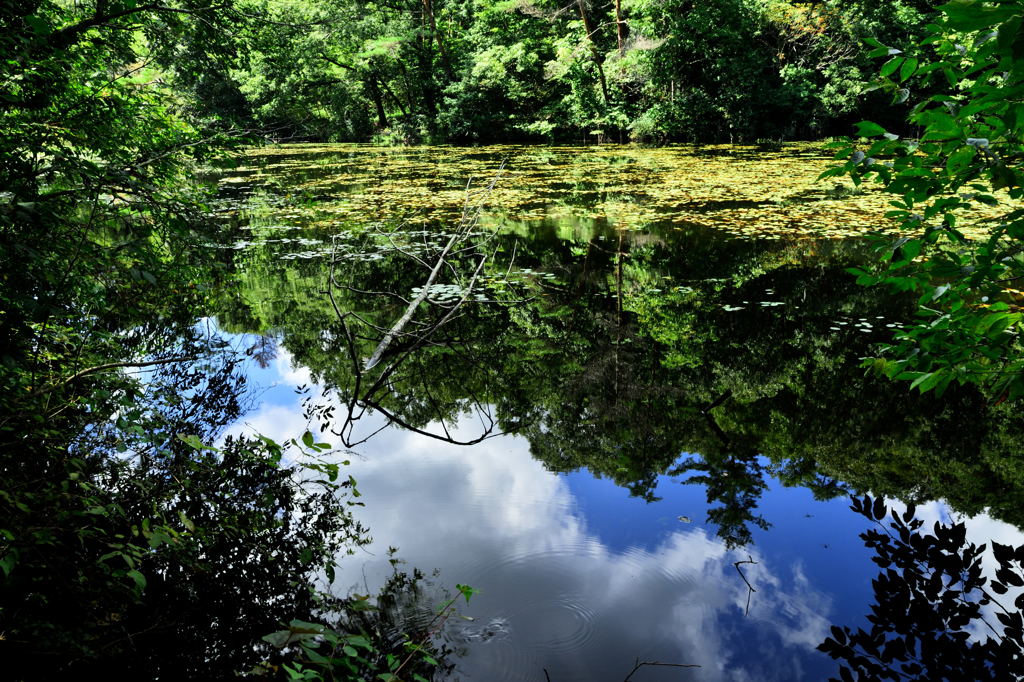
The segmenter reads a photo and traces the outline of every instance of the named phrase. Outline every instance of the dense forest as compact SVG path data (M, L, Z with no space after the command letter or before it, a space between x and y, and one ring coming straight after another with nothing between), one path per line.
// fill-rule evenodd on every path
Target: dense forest
M866 118L894 123L906 115L886 94L865 92L874 68L862 47L868 36L901 50L921 38L931 6L927 0L792 3L784 0L719 0L715 2L619 0L613 3L472 0L371 2L242 1L210 5L188 2L166 7L133 3L97 3L95 13L80 5L22 3L5 30L12 48L21 38L58 29L47 49L87 49L120 79L171 93L189 115L243 128L261 129L276 138L330 141L455 142L534 140L699 141L814 138L850 132L852 122Z
M332 3L268 2L249 9L265 19L240 28L229 60L213 55L205 45L182 45L170 66L172 83L194 94L203 114L219 116L241 125L274 129L279 136L333 141L444 142L598 139L662 142L807 138L849 133L851 122L871 117L894 121L902 117L883 95L863 93L873 69L861 46L867 36L902 49L920 37L932 4L927 1L790 2L782 0L718 0L714 2L621 0L606 4L541 0L407 0L398 2Z
M210 322L236 304L243 281L236 263L210 248L225 227L210 211L212 189L194 181L200 171L245 144L269 140L366 141L394 144L506 141L736 142L860 135L839 145L836 175L879 180L894 195L893 217L909 236L882 244L884 265L857 270L861 284L881 284L920 297L922 318L869 363L921 392L978 384L963 404L977 414L995 413L978 476L1016 483L1015 451L1002 443L1007 410L1024 391L1024 353L1017 338L1019 293L1008 289L1024 269L1024 213L1010 211L985 240L969 243L956 227L973 205L1021 199L1024 126L1024 5L957 0L939 10L923 0L795 3L781 0L617 0L613 3L450 0L367 2L144 0L13 0L0 6L0 529L0 654L12 679L53 679L96 672L136 679L306 678L389 679L428 673L444 660L404 618L417 607L419 575L397 573L380 596L344 599L310 586L314 577L332 577L339 557L368 538L354 513L360 493L320 440L308 431L283 444L264 438L223 439L224 429L249 407L244 363L265 351L261 344L243 345ZM722 424L745 449L729 453L714 429L693 436L711 456L704 473L743 469L756 448L800 455L788 441L807 428L774 423L771 442L745 436L736 421L772 422L771 406L750 401L725 407ZM638 303L631 313L685 370L696 326L680 302ZM656 466L605 467L641 495L678 437L679 422L648 423ZM550 409L551 429L533 434L552 469L573 469L574 415ZM836 394L827 382L805 385L795 375L774 379L780 399L823 404ZM908 479L931 466L918 418L929 403L914 404L900 445L916 463ZM874 449L859 461L828 460L828 473L882 489ZM717 498L739 500L738 543L755 516L759 470ZM735 360L720 346L720 375L701 379L701 401L746 387L729 373ZM962 495L966 510L996 506L989 486ZM512 386L558 404L565 385ZM661 373L659 356L636 353L637 375ZM677 406L676 397L644 395L625 407ZM596 331L566 326L565 337L595 344ZM920 494L947 494L956 481L938 480ZM831 439L827 415L817 416L821 442ZM798 467L785 473L795 481L814 477ZM809 358L793 343L796 370ZM887 476L894 493L913 484ZM1020 513L1012 505L997 511L1010 520ZM592 386L569 385L585 397Z
M805 139L850 132L850 123L866 118L895 122L905 115L884 94L864 92L874 68L861 45L868 36L900 49L920 38L932 3L923 0L791 3L785 0L718 0L714 2L621 0L606 4L541 0L407 0L391 2L311 3L272 0L239 10L259 20L236 24L229 53L202 42L186 42L160 64L174 88L191 93L201 114L274 131L276 137L332 141L437 142L465 143L514 140L753 141L757 139Z

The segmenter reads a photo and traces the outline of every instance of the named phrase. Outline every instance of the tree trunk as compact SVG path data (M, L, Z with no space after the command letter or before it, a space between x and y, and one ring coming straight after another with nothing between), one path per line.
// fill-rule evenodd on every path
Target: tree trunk
M437 29L436 21L433 10L432 0L422 0L425 16L429 19L430 30L437 45L441 58L442 64L446 73L450 80L455 80L450 59L446 50L440 34Z
M389 128L389 125L384 107L383 98L375 76L372 73L366 81L370 96L374 104L377 114L379 128L383 130Z
M400 100L393 93L383 78L376 71L371 69L363 81L376 108L379 124L382 129L389 127L381 92L381 88L393 98L404 116L406 111ZM350 65L340 62L325 55L320 55L320 58L330 63L354 73L359 74L360 70Z
M608 90L601 57L596 44L593 39L594 30L586 12L583 0L577 0L577 4L584 28L586 39L590 46L593 60L596 66L598 73L599 81L605 106L609 104Z
M625 56L625 41L628 33L628 29L622 15L621 0L615 0L615 10L617 34L618 50L620 58Z
M405 106L388 84L386 80L381 76L379 72L375 71L372 73L376 78L379 85L382 89L395 103L398 107L402 115L406 116L408 112Z

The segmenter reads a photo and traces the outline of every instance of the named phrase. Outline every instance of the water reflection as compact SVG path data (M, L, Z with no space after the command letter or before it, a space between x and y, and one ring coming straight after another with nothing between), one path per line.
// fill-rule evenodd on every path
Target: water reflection
M334 587L368 592L384 582L391 570L386 547L397 544L401 556L418 567L440 569L440 580L467 582L482 591L464 611L476 620L455 623L444 635L457 654L457 678L485 680L545 680L545 669L552 680L623 679L634 659L701 664L701 669L645 669L641 679L748 680L820 680L833 673L835 665L815 650L835 623L863 625L876 568L856 535L869 526L847 511L845 499L817 503L804 491L770 483L764 503L776 522L770 532L756 532L755 547L731 550L698 518L680 519L679 512L700 508L700 494L691 486L673 486L661 479L663 499L648 504L584 473L552 477L531 456L523 438L505 437L464 449L393 429L382 432L351 466L367 505L361 517L381 540L345 562L346 570ZM291 388L310 379L282 357L277 367L289 367L271 402L249 418L249 427L277 437L305 426ZM966 522L968 541L1022 544L1024 537L1010 526L982 516ZM917 511L926 524L949 520L950 510L932 503ZM734 563L750 560L741 567L756 592L751 596ZM996 607L984 609L991 620Z
M363 459L354 460L351 468L367 505L361 517L382 541L368 549L376 555L340 579L338 587L376 587L391 571L383 553L389 543L399 546L400 555L421 568L441 568L441 574L481 589L465 612L476 619L451 628L447 636L464 654L458 666L462 678L485 680L544 680L544 668L553 680L621 679L631 670L634 659L700 664L700 670L650 669L637 679L764 680L814 679L830 665L814 648L828 630L832 598L808 577L805 561L791 557L783 559L757 549L731 551L700 521L642 529L646 546L605 541L581 507L573 478L552 476L531 457L527 441L509 436L465 449L390 429L377 436ZM284 409L267 407L249 419L252 427L272 436L302 426L297 407L286 420ZM757 590L744 617L749 591L732 564L752 557L756 564L744 566L744 573ZM692 506L697 500L674 496L660 504ZM614 503L623 508L646 503L623 495Z
M474 679L620 679L639 659L702 665L699 669L644 668L643 679L823 679L834 668L815 648L831 623L862 623L875 570L857 536L864 524L847 510L846 493L866 492L918 502L945 498L957 511L1024 523L1024 484L1018 462L1024 435L1018 416L1005 405L990 405L971 387L922 397L864 372L859 359L907 318L911 302L855 286L844 270L869 256L858 243L826 238L795 241L732 239L680 216L652 217L650 197L634 232L615 231L609 192L585 184L589 162L573 171L579 189L539 216L493 214L503 229L468 236L475 255L483 241L493 246L479 281L482 297L448 320L451 300L439 296L416 309L425 325L445 321L439 332L392 344L373 375L360 368L424 283L424 266L451 235L442 224L405 226L389 233L347 222L265 207L234 218L234 228L252 237L232 257L243 283L220 317L228 329L276 339L294 384L324 386L330 396L320 421L344 418L353 405L372 408L362 426L371 435L389 414L392 422L450 438L475 440L481 425L466 414L485 409L508 436L462 449L393 429L375 435L352 466L368 501L364 522L412 563L485 590L471 605L476 621L447 633L465 656L459 671ZM274 436L300 433L306 426L294 401L264 405L253 425ZM336 174L314 163L300 169L315 186L369 181L362 169L346 166ZM420 180L431 164L410 152L393 171L402 178ZM366 567L366 582L379 584L390 570L380 546ZM704 197L699 204L707 214L753 209ZM454 260L448 285L465 282L475 263ZM364 333L352 333L349 317L358 315ZM604 215L582 213L598 201Z
M351 288L336 288L333 303L322 293L329 266L321 259L281 262L290 244L267 243L243 252L246 287L221 316L228 329L274 334L318 382L336 390L344 402L361 401L415 428L457 420L463 412L485 406L502 430L519 432L529 440L532 454L554 472L584 469L608 477L640 497L655 498L655 478L668 472L707 481L722 536L739 545L747 541L751 526L772 522L756 510L765 472L757 456L767 456L770 470L788 484L805 486L821 497L867 491L920 502L943 497L968 514L990 508L999 517L1019 523L1024 494L1013 463L1024 437L1020 422L1007 406L988 405L974 389L952 390L941 399L913 394L861 370L858 357L905 317L908 304L853 285L843 268L863 256L854 245L832 242L767 245L678 232L659 241L595 239L581 244L552 238L527 241L505 234L485 291L488 302L466 306L430 343L396 344L376 374L361 384L349 357L370 358L381 336L402 314L406 303L367 293L363 287L406 293L423 284L423 267L393 249L362 246L345 258L343 272ZM375 332L354 338L333 308L367 319ZM424 320L444 318L447 309L439 305ZM680 452L695 454L681 464Z

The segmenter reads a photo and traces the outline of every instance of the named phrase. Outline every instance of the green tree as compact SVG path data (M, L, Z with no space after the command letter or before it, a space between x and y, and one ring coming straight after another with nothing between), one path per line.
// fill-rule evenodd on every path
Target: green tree
M348 511L356 492L337 464L315 457L327 447L307 436L288 453L307 452L304 464L285 465L282 446L264 439L227 440L218 451L210 447L247 406L240 354L200 322L231 281L209 246L215 228L204 201L210 195L193 180L199 163L226 152L234 141L222 122L209 118L221 105L206 84L224 83L238 62L233 40L250 11L232 3L55 2L28 0L0 6L0 257L6 265L0 284L0 646L11 679L44 679L91 673L147 679L215 679L235 676L260 663L282 659L259 638L293 617L312 619L329 607L311 582L322 572L331 573L337 555L366 537Z
M1020 430L1008 405L988 405L975 387L958 387L944 395L907 395L899 386L861 371L858 357L886 332L880 316L892 325L912 314L913 299L881 296L850 281L844 268L870 260L872 253L856 240L788 243L714 239L700 230L656 232L641 239L563 241L539 229L527 240L500 234L486 278L488 299L500 298L496 283L512 268L529 270L521 279L522 293L507 296L507 305L468 305L442 334L404 359L379 403L406 424L421 428L433 420L457 421L464 410L488 403L501 430L519 432L530 441L532 454L553 472L588 470L646 499L655 499L660 475L708 484L709 504L724 536L742 544L763 521L756 509L769 473L825 498L855 489L919 502L943 497L964 514L990 509L995 517L1018 522L1024 482L1020 475ZM243 252L244 283L223 310L239 331L272 332L299 362L346 399L352 395L354 377L332 302L321 294L329 266L316 259L285 259L294 246L273 240ZM384 330L401 314L404 304L375 292L405 293L422 284L424 268L383 240L369 248L354 230L341 272L334 294L341 313L355 313ZM372 330L356 349L356 357L369 357L376 343ZM410 348L396 343L394 359ZM705 415L714 404L715 426ZM315 238L318 228L311 228L301 236Z

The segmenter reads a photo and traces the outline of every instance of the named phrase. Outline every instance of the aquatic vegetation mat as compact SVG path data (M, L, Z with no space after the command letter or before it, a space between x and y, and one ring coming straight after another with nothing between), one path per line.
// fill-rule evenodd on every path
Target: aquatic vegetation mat
M229 198L222 210L226 213L242 211L258 214L261 206L281 230L293 226L330 228L337 225L399 219L412 226L458 221L465 203L467 183L479 188L500 173L480 225L510 231L528 231L540 222L554 222L571 232L587 231L588 222L613 230L709 228L735 237L763 239L850 238L873 232L896 232L897 224L884 217L894 196L874 187L815 180L834 161L818 144L796 143L770 149L733 145L648 148L614 145L558 147L500 145L474 148L432 147L399 148L364 145L282 145L248 150L240 165L220 175L223 194ZM975 236L1008 209L1004 205L979 210L964 232Z

